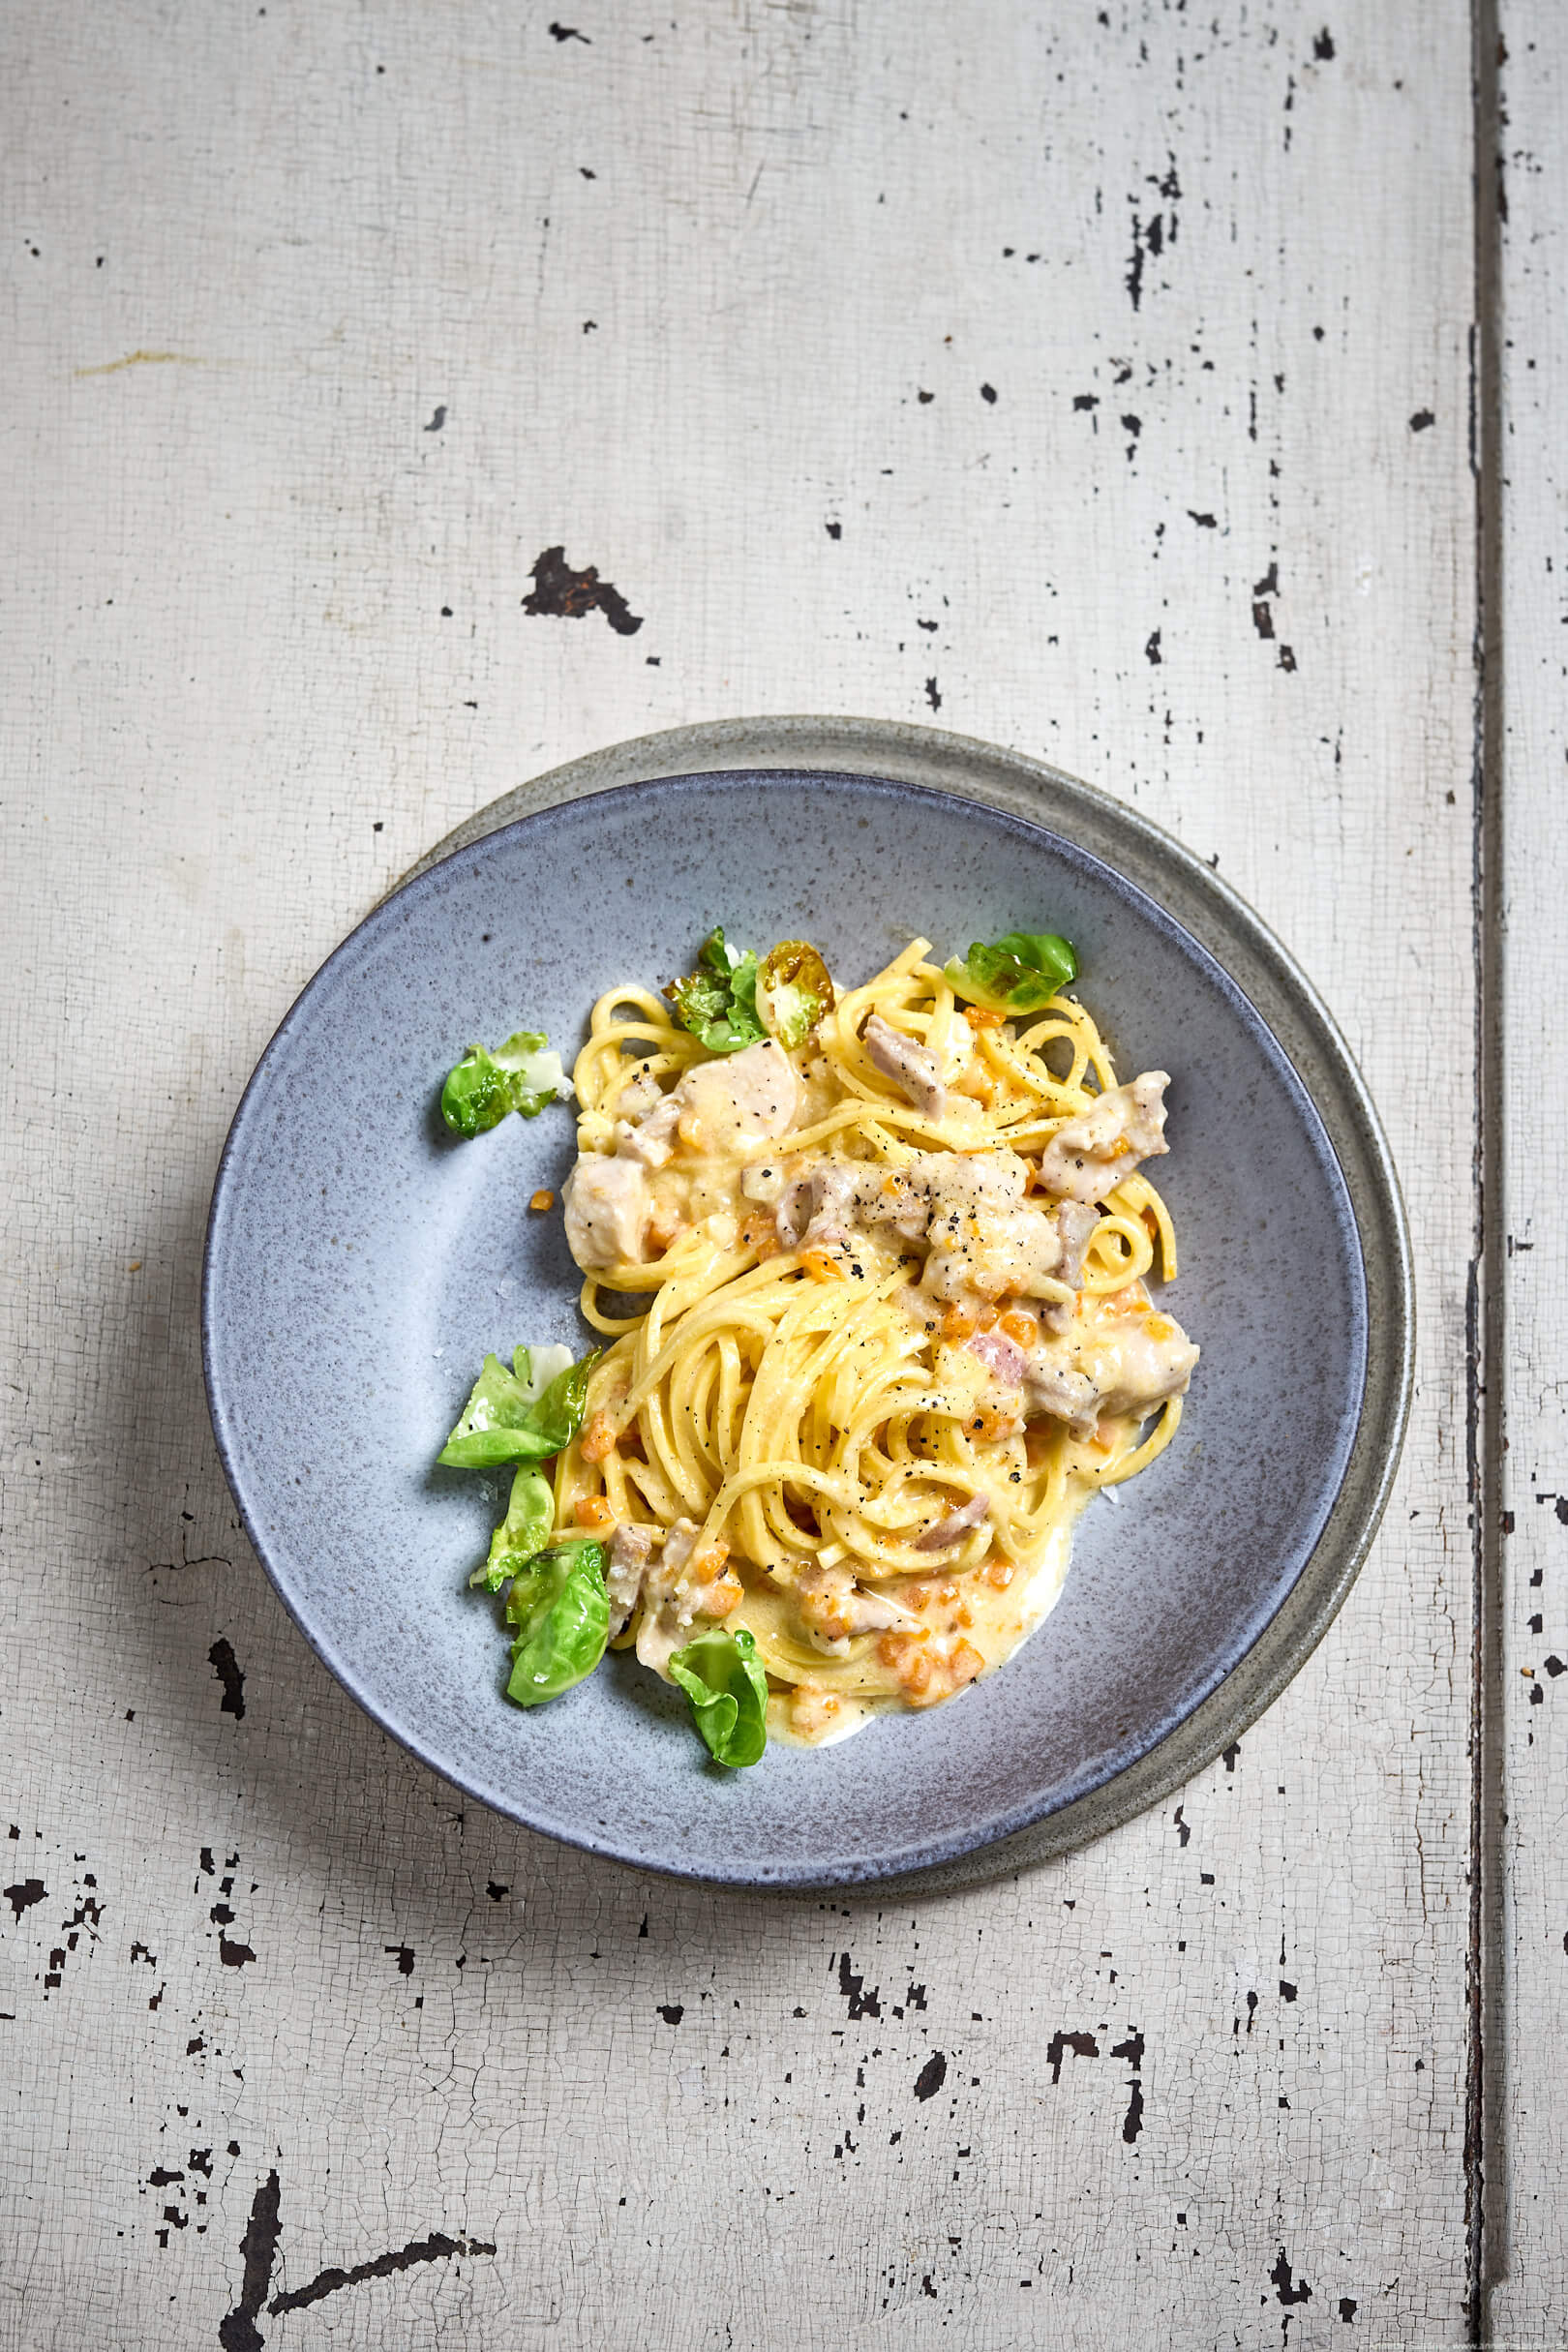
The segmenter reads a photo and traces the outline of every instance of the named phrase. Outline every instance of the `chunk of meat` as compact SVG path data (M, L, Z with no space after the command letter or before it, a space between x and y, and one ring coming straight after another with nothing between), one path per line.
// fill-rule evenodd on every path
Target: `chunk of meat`
M1133 1414L1141 1419L1166 1399L1186 1392L1201 1352L1173 1318L1157 1312L1127 1323L1116 1340L1117 1368L1115 1376L1102 1395L1101 1411L1110 1414Z
M739 1156L784 1135L794 1122L799 1102L799 1082L789 1058L770 1038L750 1045L739 1053L697 1065L688 1070L669 1100L680 1101L678 1123L680 1139L694 1149L713 1155Z
M619 1155L632 1158L652 1168L663 1167L672 1157L679 1119L683 1105L678 1086L669 1094L660 1096L645 1114L634 1121L623 1119L617 1124L617 1148Z
M645 1066L638 1069L622 1087L616 1103L617 1118L629 1122L643 1121L657 1107L664 1098L656 1075Z
M1132 1415L1143 1418L1167 1398L1185 1393L1200 1352L1174 1319L1157 1311L1131 1317L1109 1314L1082 1324L1067 1335L1055 1335L1027 1353L1024 1389L1025 1412L1045 1412L1067 1422L1078 1434L1091 1435L1101 1415Z
M958 1300L968 1293L994 1300L1010 1293L1058 1302L1070 1296L1060 1277L1064 1246L1054 1219L1041 1207L1026 1205L998 1211L983 1209L972 1214L933 1214L930 1230L934 1245L922 1278L922 1286L936 1297Z
M565 1182L562 1197L567 1244L576 1262L585 1272L645 1262L648 1253L646 1240L650 1202L645 1167L636 1160L620 1155L588 1154L579 1158Z
M882 1015L873 1013L861 1033L871 1063L881 1072L891 1079L919 1112L934 1121L942 1119L946 1105L946 1089L942 1076L941 1062L936 1052L892 1027Z
M772 1040L765 1040L732 1056L722 1056L691 1067L668 1094L648 1096L648 1079L635 1079L621 1097L622 1115L616 1128L618 1155L633 1159L653 1169L666 1165L679 1142L708 1155L729 1157L751 1151L784 1134L794 1121L799 1101L799 1085L792 1063Z
M1164 1071L1150 1071L1101 1095L1087 1112L1066 1124L1048 1142L1040 1158L1040 1180L1048 1192L1085 1204L1098 1203L1147 1158L1165 1154L1163 1091L1171 1080Z
M990 1506L988 1496L977 1493L971 1500L927 1530L917 1540L915 1548L923 1553L931 1553L952 1549L988 1516Z
M643 1613L635 1643L638 1659L668 1679L668 1658L691 1639L696 1617L724 1618L738 1606L744 1593L739 1580L727 1566L728 1546L721 1542L694 1557L700 1527L691 1519L679 1517L665 1536L659 1559L644 1568L642 1583Z
M1072 1200L1063 1200L1057 1208L1055 1221L1062 1245L1060 1279L1074 1290L1081 1288L1083 1277L1083 1260L1086 1249L1100 1221L1095 1209Z
M1009 1150L979 1154L947 1153L919 1156L931 1190L933 1227L939 1218L1013 1208L1024 1201L1029 1173L1026 1161Z
M860 1589L849 1568L838 1564L813 1567L802 1574L798 1586L799 1613L813 1645L828 1654L841 1654L849 1641L859 1635L909 1623L908 1613L882 1597Z
M1078 1367L1063 1361L1043 1347L1031 1353L1024 1389L1025 1413L1043 1413L1067 1423L1077 1434L1091 1435L1099 1420L1101 1391L1094 1378Z
M938 1222L960 1219L981 1208L1005 1209L1023 1203L1028 1175L1027 1163L1011 1152L983 1154L918 1153L892 1166L870 1162L824 1160L806 1165L780 1194L775 1212L780 1238L789 1248L800 1241L841 1237L851 1226L892 1226L903 1238L938 1240Z
M791 1249L803 1242L835 1244L847 1239L850 1224L872 1225L894 1221L913 1213L923 1229L925 1204L912 1200L904 1170L887 1169L872 1163L823 1160L811 1165L783 1187L776 1198L775 1219L780 1240Z
M610 1546L606 1582L610 1605L609 1636L612 1640L623 1630L641 1595L644 1578L655 1539L655 1529L626 1522L617 1526Z

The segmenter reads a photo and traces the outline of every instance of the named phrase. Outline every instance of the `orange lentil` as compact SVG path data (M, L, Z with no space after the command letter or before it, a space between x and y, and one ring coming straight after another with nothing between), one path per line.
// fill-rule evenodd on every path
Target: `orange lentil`
M1013 1415L988 1407L982 1407L968 1419L965 1426L969 1434L984 1442L990 1442L1004 1435L1012 1427Z
M648 1217L648 1229L649 1237L662 1248L667 1248L676 1235L682 1230L682 1222L678 1211L671 1201L656 1201Z
M602 1462L616 1449L617 1432L614 1422L609 1415L601 1411L591 1416L582 1439L581 1450L585 1460L594 1462Z

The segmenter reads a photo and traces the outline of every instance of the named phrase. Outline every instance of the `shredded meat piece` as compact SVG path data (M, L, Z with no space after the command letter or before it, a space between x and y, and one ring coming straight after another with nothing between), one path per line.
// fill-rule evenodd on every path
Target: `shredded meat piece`
M610 1546L606 1583L610 1603L609 1638L613 1639L623 1630L641 1595L644 1576L655 1539L654 1529L624 1522L617 1527Z
M693 1552L701 1529L691 1519L679 1517L665 1536L659 1560L645 1568L642 1585L643 1613L635 1642L639 1660L667 1677L668 1657L692 1638L691 1627L697 1617L721 1618L729 1614L743 1597L743 1587L727 1563L728 1546L721 1541L696 1558Z
M1071 1200L1063 1200L1056 1211L1056 1224L1062 1245L1062 1259L1059 1271L1060 1279L1074 1290L1081 1288L1083 1277L1083 1259L1087 1246L1100 1221L1097 1210Z
M1023 1204L1028 1174L1026 1162L1010 1151L980 1155L920 1152L894 1166L859 1161L822 1160L802 1169L781 1194L775 1211L781 1242L793 1249L800 1240L844 1235L851 1225L890 1226L904 1238L941 1240L940 1226L982 1212L1004 1212Z
M813 1645L829 1654L839 1654L850 1640L861 1634L907 1623L907 1613L861 1589L847 1567L835 1565L812 1567L800 1578L798 1588L799 1613Z
M678 1087L668 1095L660 1096L653 1107L634 1123L623 1119L617 1126L618 1153L635 1160L651 1168L663 1167L673 1155L677 1131L683 1104Z
M988 1496L977 1493L970 1501L927 1530L917 1540L915 1548L923 1553L949 1550L961 1543L970 1531L987 1517L990 1506Z
M873 1013L861 1034L874 1068L892 1079L917 1110L933 1121L942 1119L947 1101L938 1054L892 1027L882 1015Z
M1098 1203L1147 1158L1165 1154L1163 1090L1170 1083L1168 1072L1151 1071L1101 1094L1087 1112L1066 1124L1048 1142L1040 1160L1040 1181L1049 1192L1086 1204Z

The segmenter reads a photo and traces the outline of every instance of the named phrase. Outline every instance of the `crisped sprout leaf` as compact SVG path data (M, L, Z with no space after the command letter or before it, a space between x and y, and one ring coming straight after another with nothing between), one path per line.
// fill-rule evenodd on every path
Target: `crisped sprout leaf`
M476 1042L450 1071L442 1088L441 1108L444 1123L454 1132L468 1138L493 1127L513 1111L530 1119L552 1101L571 1093L558 1054L548 1050L546 1035L520 1030L492 1052Z
M487 1559L470 1575L469 1585L495 1593L527 1569L534 1557L548 1546L554 1523L554 1494L549 1481L538 1470L524 1466L515 1473L505 1518L495 1529Z
M564 1348L516 1349L510 1373L498 1356L489 1353L464 1411L437 1459L443 1466L490 1468L510 1462L541 1462L563 1450L583 1424L588 1376L598 1358L598 1350L574 1365Z
M514 1582L504 1612L515 1632L512 1668L506 1694L521 1706L534 1706L556 1698L590 1674L603 1655L608 1639L609 1608L605 1578L607 1556L604 1545L592 1540L562 1544L537 1553Z
M1044 1006L1057 991L1076 978L1079 967L1076 952L1070 943L1059 935L1011 932L991 943L972 943L965 960L954 958L947 964L945 976L957 994L995 1010L1016 1013Z
M790 1050L799 1045L833 1007L835 991L821 953L807 942L793 940L777 943L763 961L757 976L755 1000L759 1017L769 1035L782 1046Z
M758 1014L756 996L758 967L755 952L739 950L726 943L722 926L715 926L700 950L697 971L667 983L664 992L675 1008L676 1018L713 1054L729 1054L761 1040L766 1033Z
M766 1749L767 1682L752 1635L743 1628L716 1628L702 1634L669 1658L670 1674L688 1696L696 1728L717 1763L737 1768L757 1764Z

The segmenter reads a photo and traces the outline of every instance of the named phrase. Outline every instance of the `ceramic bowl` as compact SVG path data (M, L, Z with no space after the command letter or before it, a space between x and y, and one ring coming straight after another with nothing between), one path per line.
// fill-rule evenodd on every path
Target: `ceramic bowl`
M294 1620L330 1669L378 1724L460 1788L535 1829L642 1867L749 1886L823 1886L924 1873L958 1877L1059 1849L1109 1824L1223 1744L1307 1654L1353 1575L1386 1491L1408 1382L1408 1296L1372 1364L1369 1288L1369 1220L1403 1228L1371 1112L1327 1020L1272 942L1270 971L1308 1025L1338 1135L1236 969L1267 935L1226 893L1210 894L1225 920L1191 925L1193 860L1164 845L1190 902L1188 922L1084 840L1069 804L1052 825L898 778L776 768L661 775L543 806L433 863L377 908L310 981L265 1052L233 1122L213 1199L204 1284L205 1358L214 1430L248 1533ZM503 1698L508 1652L498 1605L467 1587L498 1511L498 1483L434 1465L486 1350L586 1338L559 1216L528 1214L536 1188L559 1189L574 1155L573 1115L561 1105L457 1145L437 1114L441 1077L468 1041L541 1027L571 1061L594 998L618 980L661 983L719 920L739 942L811 937L843 983L859 981L919 932L947 953L1012 928L1059 930L1078 944L1081 993L1110 1041L1120 1074L1168 1070L1170 1155L1156 1171L1181 1236L1181 1274L1169 1303L1203 1351L1178 1438L1147 1473L1088 1508L1059 1606L1012 1661L948 1706L880 1721L846 1743L813 1752L773 1745L758 1767L732 1775L709 1764L679 1695L620 1655L553 1705L524 1713Z

